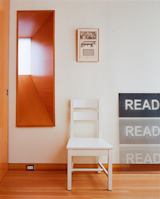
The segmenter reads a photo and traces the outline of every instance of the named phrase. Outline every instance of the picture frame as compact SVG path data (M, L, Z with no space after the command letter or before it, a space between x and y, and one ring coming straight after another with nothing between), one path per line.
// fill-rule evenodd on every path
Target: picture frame
M77 31L77 56L76 58L77 62L98 62L99 60L99 29L97 28L78 28Z

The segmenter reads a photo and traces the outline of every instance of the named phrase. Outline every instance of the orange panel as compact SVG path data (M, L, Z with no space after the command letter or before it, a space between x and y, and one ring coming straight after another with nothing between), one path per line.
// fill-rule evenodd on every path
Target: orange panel
M31 71L33 80L41 97L48 112L53 122L53 71L53 14L52 14L41 27L32 38L31 41L31 49L32 53L31 58Z
M32 78L38 91L41 98L45 106L47 111L50 116L51 119L54 123L53 112L53 77L49 77L48 75L48 77L42 76L43 77L37 76L32 76Z
M2 46L3 38L3 29L0 28L0 181L1 181L3 177L2 172L3 153L2 140L3 137L2 132L3 132L2 121L3 115L2 117L3 111L2 113L3 104L2 106L3 96L2 98L3 90L3 77L2 79L3 75L2 77L3 67L2 69L3 65L3 44ZM1 7L0 10L0 27L3 27L3 12ZM0 0L1 4L2 2L2 0Z
M0 0L0 49L0 182L8 171L8 96L6 95L6 91L8 88L8 75L9 57L9 0Z
M18 16L17 20L19 25L18 28L17 26L19 35L17 35L17 43L19 38L24 36L28 37L32 36L31 39L31 67L32 75L30 79L27 77L17 76L17 127L28 127L32 126L36 127L45 126L55 126L54 105L54 11L17 11ZM32 29L32 22L36 28ZM24 26L28 27L27 30L23 29ZM17 64L17 74L18 72L18 62ZM30 82L32 78L32 83ZM18 51L17 54L18 57Z
M32 127L39 126L53 126L53 124L47 111L44 105L32 79L30 75L19 75L18 78L18 94L19 92L18 99L18 114L19 112L17 119L17 126L21 127L30 126L34 126Z
M17 12L18 22L18 27L19 25L18 32L18 37L21 38L31 38L37 31L42 25L50 15L53 11L19 11Z

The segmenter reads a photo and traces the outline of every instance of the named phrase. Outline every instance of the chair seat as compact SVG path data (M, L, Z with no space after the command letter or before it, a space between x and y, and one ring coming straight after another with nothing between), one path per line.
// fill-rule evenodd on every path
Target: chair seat
M69 140L66 148L69 149L94 149L92 150L97 149L113 149L113 146L111 145L103 139L101 138L70 138Z

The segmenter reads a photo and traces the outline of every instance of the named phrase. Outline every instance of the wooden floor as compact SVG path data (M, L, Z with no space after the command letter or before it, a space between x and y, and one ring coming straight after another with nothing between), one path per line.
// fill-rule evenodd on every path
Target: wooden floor
M160 199L160 174L140 174L136 173L130 174L119 174L113 173L113 191L108 191L107 189L108 185L107 181L107 177L104 173L98 174L94 172L87 172L83 173L77 172L73 173L73 187L72 191L67 191L67 178L66 171L9 171L3 180L0 185L0 199L36 199L46 199L50 198L65 199L71 198L72 199L102 199L106 198L119 199Z

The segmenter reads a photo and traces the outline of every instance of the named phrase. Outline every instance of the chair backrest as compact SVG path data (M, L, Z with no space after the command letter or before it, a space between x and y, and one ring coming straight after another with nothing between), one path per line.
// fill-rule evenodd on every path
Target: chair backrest
M71 116L70 120L71 122L71 137L74 137L74 121L87 121L85 120L92 121L98 121L98 137L101 138L101 124L100 119L101 121L100 112L100 100L89 100L75 99L71 99L71 106L70 104L71 112L70 110ZM93 111L87 111L91 109L95 110Z

